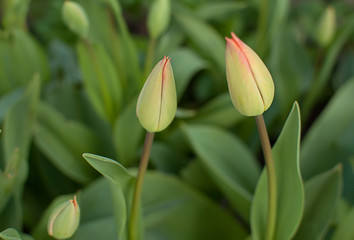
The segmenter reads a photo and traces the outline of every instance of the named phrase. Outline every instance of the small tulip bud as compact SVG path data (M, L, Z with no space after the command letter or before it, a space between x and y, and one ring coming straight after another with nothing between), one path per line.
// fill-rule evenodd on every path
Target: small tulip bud
M71 31L78 35L82 38L86 38L88 36L89 28L89 22L85 12L83 8L78 3L69 1L65 1L62 9L62 13L63 19L65 23Z
M73 200L69 200L63 203L54 209L49 219L48 226L48 234L53 237L57 239L65 239L69 238L74 234L78 227L80 219L80 209L75 196Z
M170 58L164 57L153 69L145 83L140 93L137 104L136 113L141 124L148 132L158 132L164 130L172 121L176 113L177 103L176 91L173 72L170 62Z
M336 15L335 10L332 6L328 6L323 13L317 27L316 36L316 40L321 46L326 47L330 43L334 36L336 27Z
M171 12L170 5L170 0L155 0L152 6L148 16L147 25L150 37L154 39L158 38L167 28L169 24Z
M232 102L235 107L242 115L249 116L253 116L260 115L269 108L273 100L274 94L274 84L271 76L267 68L257 54L237 37L234 33L231 33L233 39L226 38L227 43L226 46L226 53L225 57L226 61L226 71L229 90Z

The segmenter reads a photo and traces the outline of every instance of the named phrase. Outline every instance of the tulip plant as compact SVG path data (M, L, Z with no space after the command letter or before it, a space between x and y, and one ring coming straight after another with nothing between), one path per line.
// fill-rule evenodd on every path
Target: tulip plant
M347 1L333 1L329 4L321 1L261 1L107 0L75 0L55 1L7 0L0 3L0 240L43 240L60 239L83 240L215 240L353 240L354 234L351 224L354 220L354 111L351 104L354 100L354 74L352 66L354 61L354 6Z

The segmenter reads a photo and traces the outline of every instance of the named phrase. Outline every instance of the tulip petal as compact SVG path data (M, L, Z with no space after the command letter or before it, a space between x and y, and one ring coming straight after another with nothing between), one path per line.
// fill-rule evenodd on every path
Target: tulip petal
M177 106L176 100L177 98L175 85L174 80L173 71L170 63L170 59L167 59L167 61L164 67L162 81L162 94L161 109L159 122L158 129L165 128L164 126L167 126L166 127L171 123L174 118L176 112Z
M232 35L233 39L237 39L238 40L238 44L240 45L243 52L250 63L250 67L257 85L258 89L260 92L264 106L263 112L264 111L266 111L270 106L273 100L274 94L274 85L273 80L267 68L263 62L255 52L238 38L237 37L236 35L232 33Z
M176 92L172 69L169 58L165 57L154 68L146 81L138 99L137 108L137 115L141 124L147 131L154 132L162 131L164 129L171 123L175 115L177 107Z
M237 44L231 39L227 38L226 55L226 70L228 82L229 89L231 98L234 105L241 114L247 116L251 116L258 115L264 111L264 107L262 99L256 83L253 76L252 72L246 57Z
M226 71L230 95L233 103L236 108L242 115L249 116L254 116L262 114L266 110L268 109L272 102L274 95L274 86L272 78L268 70L262 61L255 52L244 43L233 33L231 33L233 39L226 38L227 42L226 47Z

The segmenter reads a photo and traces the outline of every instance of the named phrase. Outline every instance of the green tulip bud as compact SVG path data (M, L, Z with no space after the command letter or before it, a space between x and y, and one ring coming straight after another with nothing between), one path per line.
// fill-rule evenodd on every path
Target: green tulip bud
M83 8L78 3L69 1L65 1L62 9L62 13L63 19L65 23L71 31L78 35L82 38L86 38L88 36L89 28L89 22L85 12Z
M321 46L326 47L330 43L334 36L336 28L336 14L335 10L332 6L328 6L323 13L317 27L316 36L316 40Z
M140 93L137 104L136 113L141 124L148 132L158 132L164 130L172 121L176 113L177 103L176 91L173 72L170 62L170 58L164 57L153 69L145 83Z
M273 100L274 94L274 84L271 76L267 68L257 54L233 33L231 33L233 39L226 38L227 43L226 46L226 52L225 56L226 62L226 71L229 90L232 102L235 107L242 115L249 116L253 116L260 115L269 108Z
M69 200L63 203L54 209L49 219L48 226L48 234L53 237L57 239L65 239L69 238L74 234L78 227L80 219L80 209L75 196L73 200Z
M170 5L170 0L155 0L155 1L152 6L148 16L147 25L150 37L154 39L158 38L167 28L169 24L171 12Z

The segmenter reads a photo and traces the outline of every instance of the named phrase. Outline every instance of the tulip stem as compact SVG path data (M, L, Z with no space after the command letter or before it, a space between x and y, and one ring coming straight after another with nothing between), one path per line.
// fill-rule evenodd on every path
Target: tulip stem
M131 212L131 216L129 228L129 240L138 240L139 232L138 226L140 205L144 178L148 164L152 145L154 137L154 133L150 132L147 132L146 134L143 151L140 162L137 178L136 180L134 192Z
M144 78L142 78L145 82L145 80L150 72L153 64L154 59L154 55L156 43L156 39L152 38L151 38L149 42L147 53L145 60L144 73Z
M266 127L264 120L263 115L258 115L260 116L255 116L255 118L258 130L261 143L264 156L266 165L268 181L268 216L267 221L266 240L274 240L274 234L276 225L277 205L277 196L276 175L275 166L273 157L270 143Z

